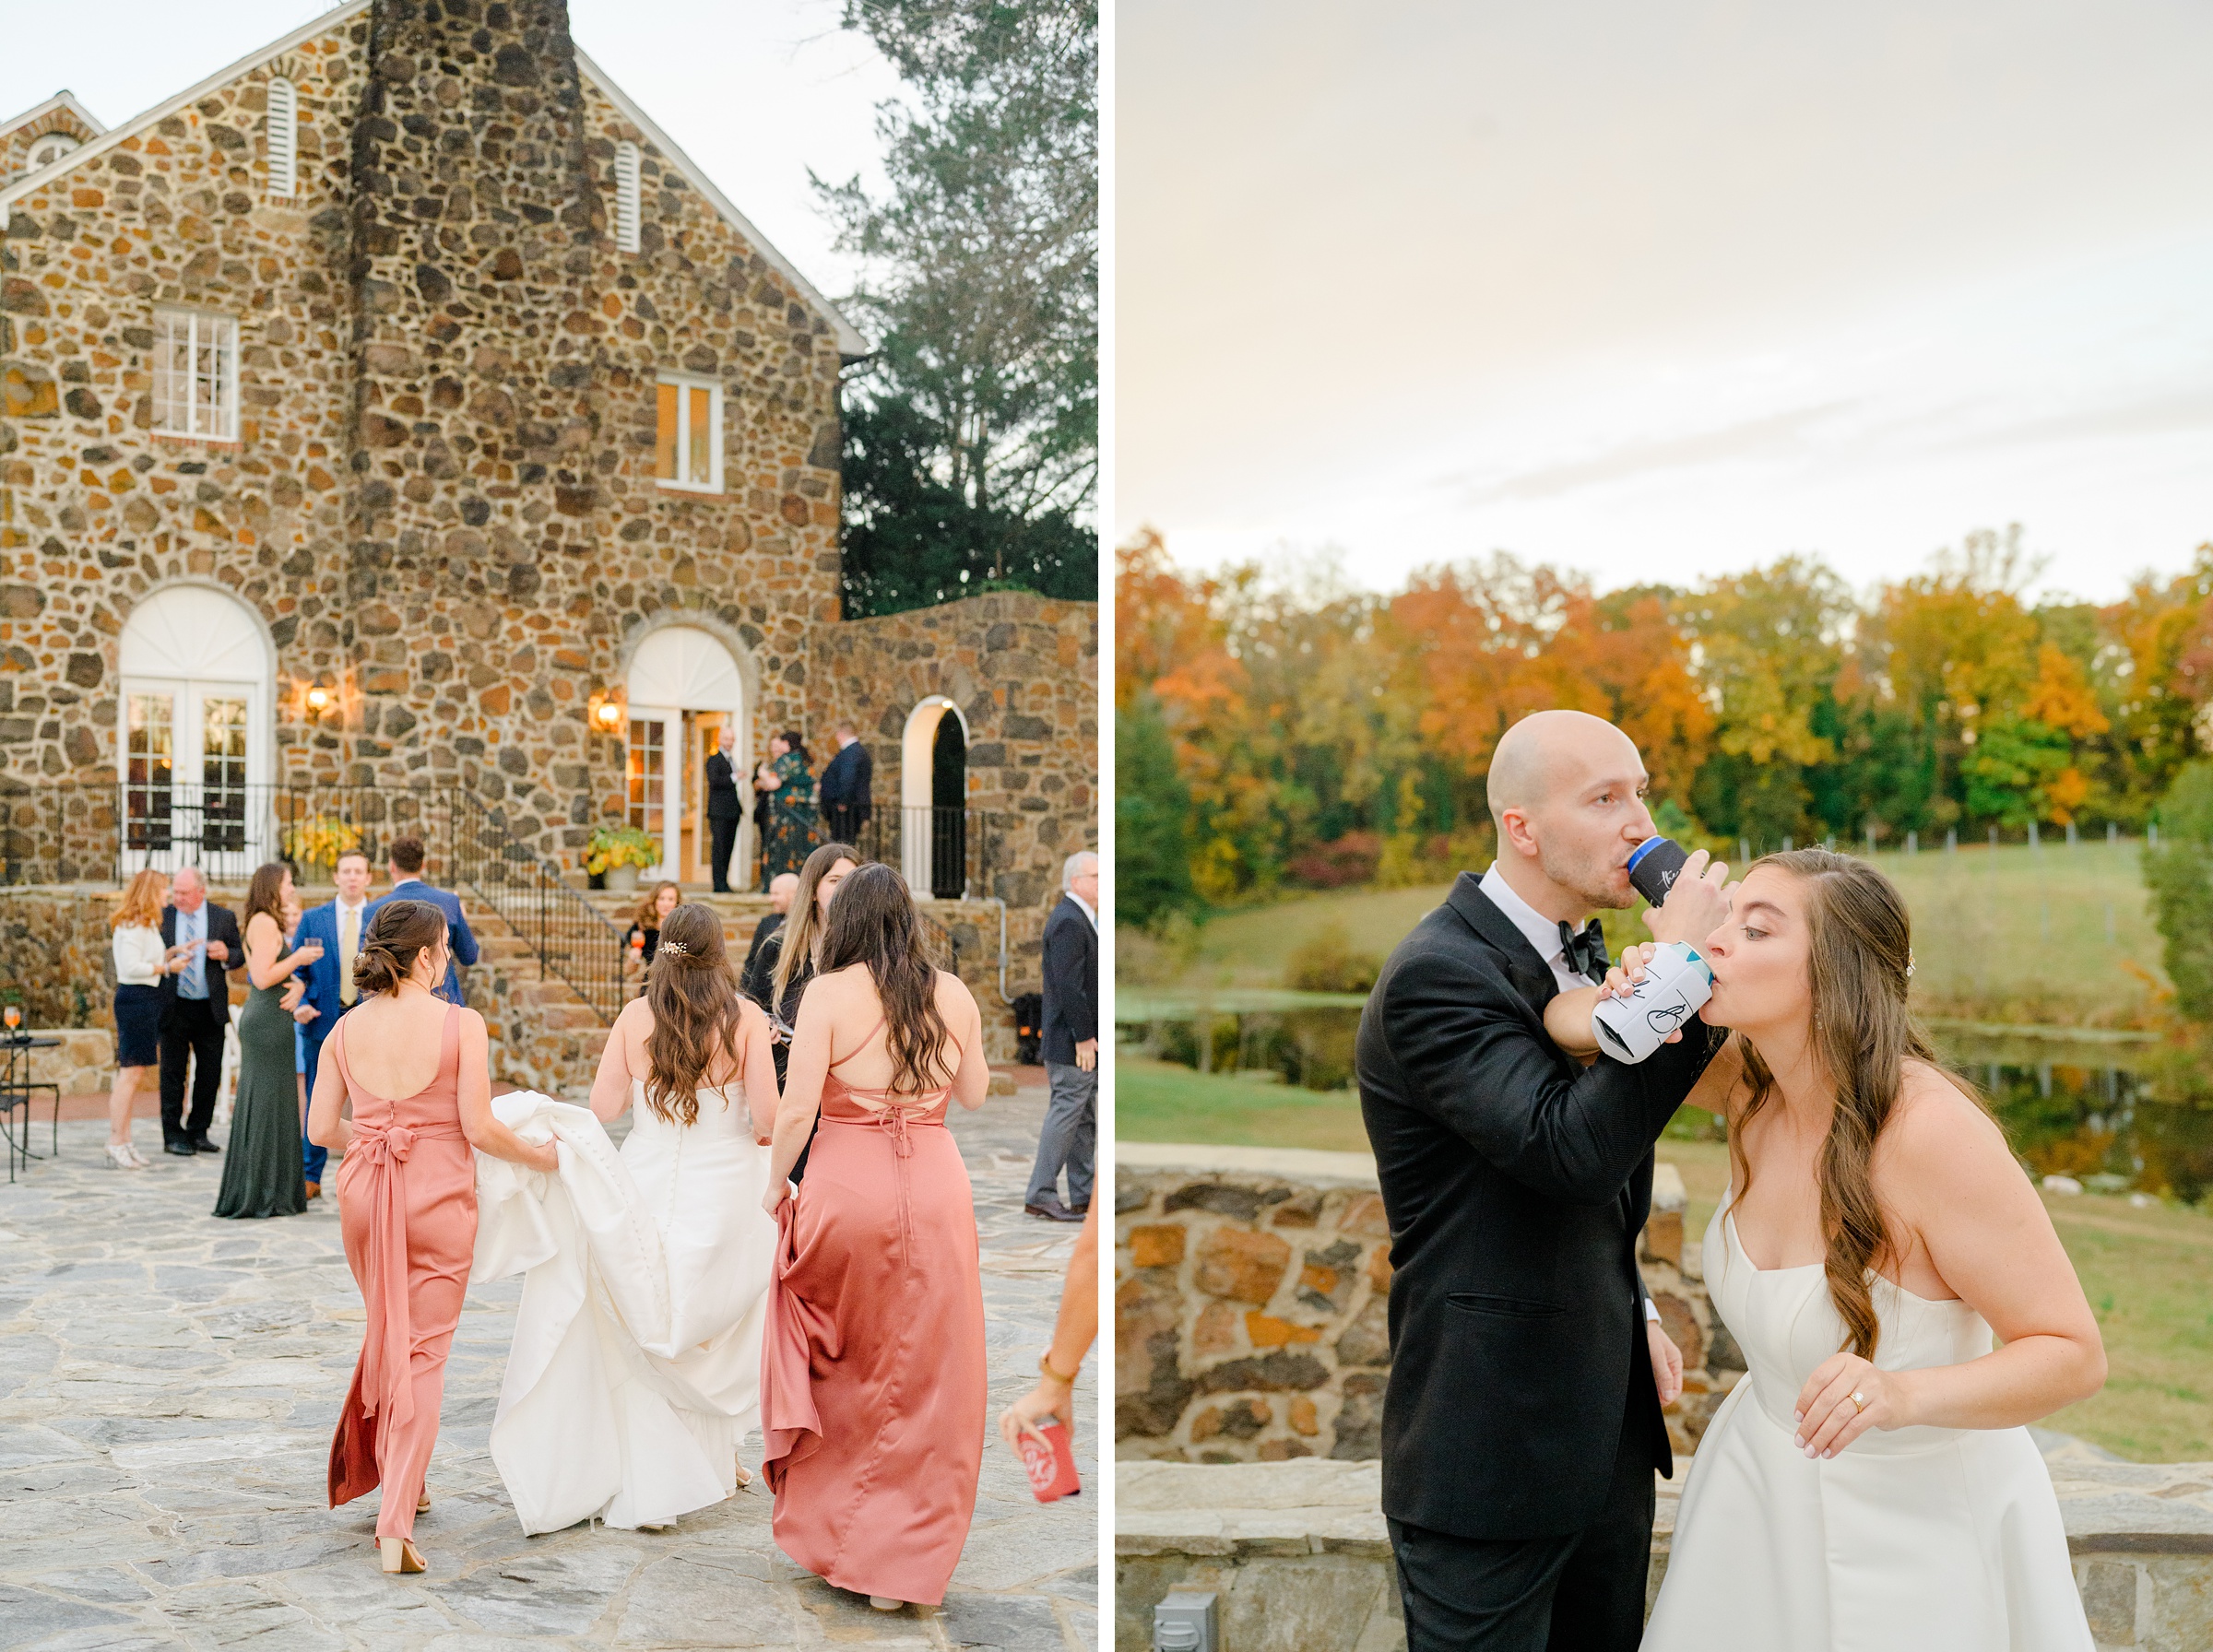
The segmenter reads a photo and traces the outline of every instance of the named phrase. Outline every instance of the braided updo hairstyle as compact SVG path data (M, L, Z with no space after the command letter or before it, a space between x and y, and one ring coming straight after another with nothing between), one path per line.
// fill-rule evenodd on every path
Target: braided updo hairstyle
M701 903L679 903L661 922L660 940L649 975L645 997L654 1021L646 1040L647 1071L643 1086L646 1102L660 1117L690 1127L698 1117L698 1093L719 1051L740 1056L744 1048L741 1025L748 1001L740 996L728 959L720 916Z
M353 963L354 986L363 995L391 992L408 978L419 957L426 950L445 944L446 916L438 907L421 901L393 899L380 904L371 917Z

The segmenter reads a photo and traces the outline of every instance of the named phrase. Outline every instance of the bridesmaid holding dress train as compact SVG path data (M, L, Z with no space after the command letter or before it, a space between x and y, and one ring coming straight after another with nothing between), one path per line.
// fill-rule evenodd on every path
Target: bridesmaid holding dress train
M367 1309L363 1346L333 1441L327 1479L331 1507L383 1487L376 1530L385 1573L420 1573L426 1563L410 1540L415 1517L430 1504L423 1480L437 1434L445 1363L466 1293L476 1233L475 1163L470 1147L550 1174L559 1169L555 1149L523 1143L491 1111L487 1032L481 1016L437 996L447 968L446 917L429 903L390 898L373 912L353 963L361 1000L330 1034L310 1105L309 1138L344 1158L337 1182L346 1254Z
M986 1423L987 1364L977 1236L969 1177L945 1121L949 1100L974 1110L988 1090L978 1009L964 985L927 960L907 884L892 867L869 864L846 878L827 912L820 968L802 998L775 1139L766 1208L778 1220L780 1243L763 1355L762 1408L766 1477L775 1495L774 1536L786 1555L835 1587L867 1595L880 1611L941 1600L974 1516ZM787 1179L820 1115L804 1181L794 1195Z

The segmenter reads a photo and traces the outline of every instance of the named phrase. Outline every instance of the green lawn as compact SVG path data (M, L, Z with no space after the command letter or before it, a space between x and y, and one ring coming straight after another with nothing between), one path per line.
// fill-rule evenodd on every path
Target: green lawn
M2181 1209L2133 1210L2121 1198L2086 1196L2045 1199L2102 1328L2111 1371L2101 1394L2055 1415L2048 1424L2138 1461L2213 1461L2213 1218ZM1349 1092L1319 1093L1127 1057L1118 1063L1117 1130L1121 1139L1367 1151L1357 1103ZM1686 1231L1700 1234L1728 1182L1727 1149L1719 1142L1670 1138L1662 1142L1660 1156L1679 1167L1689 1198Z
M1875 863L1899 886L1915 915L1916 997L1925 1014L1983 1021L2109 1026L2136 1024L2145 1018L2161 975L2160 939L2146 911L2137 844L2109 847L2101 838L2068 850L2062 842L2042 847L1968 845L1955 854L1885 852ZM1444 887L1320 892L1214 918L1201 931L1198 955L1178 987L1279 985L1290 953L1332 921L1343 924L1355 948L1384 956L1419 918L1444 899ZM1641 923L1625 914L1609 926L1615 944L1646 936Z

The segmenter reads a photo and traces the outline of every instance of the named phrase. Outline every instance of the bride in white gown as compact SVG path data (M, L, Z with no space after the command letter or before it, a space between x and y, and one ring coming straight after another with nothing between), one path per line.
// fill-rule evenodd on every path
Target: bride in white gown
M761 1347L777 1231L763 1211L777 1095L765 1015L736 992L716 914L686 903L665 917L646 996L627 1005L610 1031L587 1109L527 1092L497 1098L494 1111L526 1141L560 1140L559 1179L479 1157L478 1280L525 1273L524 1293L490 1446L527 1532L555 1530L593 1516L617 1528L657 1527L727 1497L749 1480L737 1460L745 1435L758 1427ZM602 1126L628 1107L633 1127L618 1155Z
M1733 1186L1706 1232L1703 1265L1715 1308L1745 1351L1749 1369L1717 1411L1697 1451L1678 1512L1669 1566L1642 1645L1652 1652L2091 1652L2051 1480L2024 1425L2098 1390L2106 1368L2098 1328L2041 1200L1980 1101L1942 1073L1909 1014L1910 919L1894 888L1867 865L1818 849L1768 856L1746 876L1727 921L1706 943L1716 987L1703 1018L1735 1033L1691 1099L1728 1119Z

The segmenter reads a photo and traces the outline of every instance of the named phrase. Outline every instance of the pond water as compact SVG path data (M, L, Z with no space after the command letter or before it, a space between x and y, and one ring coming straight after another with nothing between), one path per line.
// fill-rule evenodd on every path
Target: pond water
M2004 1125L2015 1150L2035 1174L2071 1175L2101 1191L2144 1190L2195 1202L2213 1188L2213 1113L2157 1099L2144 1073L2157 1044L2149 1035L2098 1030L2005 1027L1970 1023L1937 1023L1931 1029L1942 1056L1981 1090ZM1207 1004L1152 993L1118 1009L1125 1042L1161 1058L1217 1071L1273 1069L1289 1082L1326 1092L1349 1086L1358 1004L1337 996L1271 993L1245 1001ZM1687 1112L1676 1129L1695 1127Z

